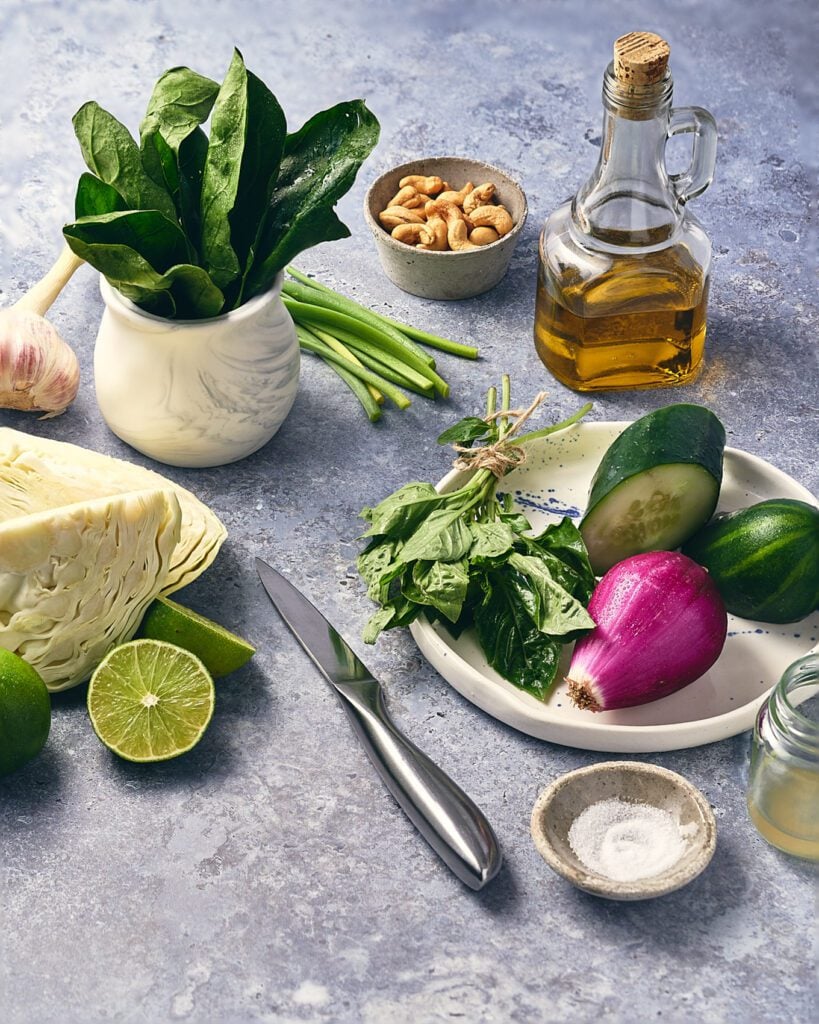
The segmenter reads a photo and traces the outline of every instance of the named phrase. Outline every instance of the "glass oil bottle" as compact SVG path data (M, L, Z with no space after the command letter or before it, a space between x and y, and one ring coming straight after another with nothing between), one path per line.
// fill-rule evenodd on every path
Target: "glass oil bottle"
M534 346L543 362L560 382L578 391L655 387L690 382L699 372L704 348L711 248L707 235L685 204L706 189L712 180L716 151L716 125L710 113L698 107L671 109L673 84L668 65L668 43L652 33L635 32L618 39L603 81L604 118L600 157L595 171L573 199L560 206L547 220L540 239ZM669 175L665 162L666 140L683 132L692 134L692 162L685 172Z

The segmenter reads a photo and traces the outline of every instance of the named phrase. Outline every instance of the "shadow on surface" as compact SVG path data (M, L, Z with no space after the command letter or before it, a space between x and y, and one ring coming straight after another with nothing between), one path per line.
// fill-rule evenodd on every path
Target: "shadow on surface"
M43 805L61 801L60 795L64 780L60 764L62 755L53 741L49 741L37 757L11 774L0 780L0 814L8 815L10 819L35 815Z

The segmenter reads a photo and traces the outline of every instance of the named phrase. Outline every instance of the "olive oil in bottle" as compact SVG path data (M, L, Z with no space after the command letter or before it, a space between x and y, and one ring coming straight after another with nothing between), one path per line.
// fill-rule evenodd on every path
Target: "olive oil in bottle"
M661 38L648 33L631 33L615 42L615 59L604 74L604 125L600 159L594 173L575 198L559 207L548 219L541 236L534 342L540 358L559 381L579 391L652 387L692 381L701 367L705 337L711 245L702 227L685 207L687 200L703 192L712 178L717 130L709 113L698 108L671 109L672 81L667 66L669 48ZM694 133L692 165L684 174L668 175L663 152L668 137L683 132Z

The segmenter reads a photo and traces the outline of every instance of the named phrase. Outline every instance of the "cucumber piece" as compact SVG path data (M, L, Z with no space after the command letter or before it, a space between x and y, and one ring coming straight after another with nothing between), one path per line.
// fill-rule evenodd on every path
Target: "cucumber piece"
M729 612L746 618L772 623L795 622L811 614L819 605L819 509L799 500L782 498L767 500L737 511L719 516L697 533L684 547L683 552L708 570L716 585Z
M718 418L705 407L689 404L675 404L657 410L632 423L612 444L604 455L592 481L587 509L580 528L595 573L601 575L618 562L633 555L656 550L673 550L685 542L708 521L716 507L722 477L725 430Z

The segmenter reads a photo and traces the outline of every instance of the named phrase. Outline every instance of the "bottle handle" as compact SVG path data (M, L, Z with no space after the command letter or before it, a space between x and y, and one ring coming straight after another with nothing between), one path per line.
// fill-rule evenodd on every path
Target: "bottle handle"
M717 132L716 122L708 111L699 107L685 107L671 109L667 134L667 138L686 133L693 133L692 159L689 167L681 173L669 175L669 179L679 202L684 204L702 194L709 186L713 178L716 158Z

